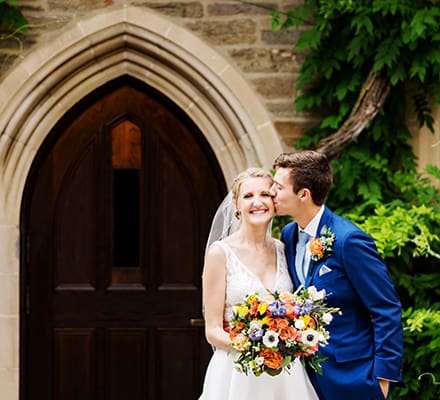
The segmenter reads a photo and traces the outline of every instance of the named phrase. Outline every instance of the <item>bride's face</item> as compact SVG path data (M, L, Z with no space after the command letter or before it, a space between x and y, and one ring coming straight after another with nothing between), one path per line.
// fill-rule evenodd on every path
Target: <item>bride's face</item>
M253 224L266 224L271 220L274 215L274 206L270 190L272 182L268 178L251 177L246 179L241 183L236 203L237 209L240 213L241 222L248 221Z

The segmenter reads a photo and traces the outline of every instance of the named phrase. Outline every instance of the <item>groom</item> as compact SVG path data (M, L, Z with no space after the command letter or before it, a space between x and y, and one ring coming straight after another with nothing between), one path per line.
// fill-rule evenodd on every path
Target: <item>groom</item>
M274 162L275 174L271 192L278 215L289 215L296 221L286 225L282 230L281 239L285 244L289 270L296 287L313 285L319 290L324 288L329 295L327 301L329 306L341 308L342 316L336 315L328 328L330 335L329 344L320 350L319 355L328 358L322 363L323 375L308 371L310 378L321 400L381 400L388 398L390 382L401 382L401 364L403 343L401 321L401 305L384 263L380 256L372 239L348 220L333 213L324 204L332 183L332 173L325 155L314 151L301 151L296 153L281 154ZM314 239L334 235L334 241L323 248L318 247L311 250L309 244ZM305 245L302 249L298 237L304 237Z

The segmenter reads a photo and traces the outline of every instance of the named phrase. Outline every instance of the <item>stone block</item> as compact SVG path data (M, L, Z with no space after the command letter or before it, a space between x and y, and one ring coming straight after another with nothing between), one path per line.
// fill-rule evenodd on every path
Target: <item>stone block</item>
M245 73L264 73L287 72L299 72L300 66L297 61L297 56L293 54L289 49L284 50L264 48L239 48L237 49L233 49L228 52L230 58L234 60L237 66Z
M12 369L18 367L18 357L19 353L18 350L19 336L18 317L8 317L0 316L0 338L1 336L0 345L0 369L3 368Z
M305 127L297 121L276 121L274 125L282 140L287 147L292 151L297 140L305 134Z
M293 75L289 75L285 76L269 76L250 80L251 82L256 89L261 95L267 99L284 99L288 98L293 100L296 95L295 86L295 81Z
M271 9L276 9L277 7L276 3L258 3L253 4L245 3L226 3L218 2L220 3L208 4L207 9L209 15L220 16L236 15L240 14L247 15L257 15L268 16Z
M110 6L114 4L114 0L48 0L48 7L52 10L59 10L68 12L72 13L72 10L94 10L104 8Z
M204 16L204 12L203 5L199 2L158 2L146 2L141 5L144 5L151 9L153 9L168 16L184 18L201 18Z
M270 102L266 102L266 106L268 110L275 118L280 117L286 118L291 118L296 115L295 104L295 99L294 98L284 101Z
M186 24L186 27L198 35L212 44L217 45L251 44L256 42L257 29L256 22L250 19L245 19L243 20L213 21L199 21Z
M287 45L289 44L293 46L297 43L300 33L299 31L291 29L292 30L283 31L261 30L261 39L263 43L270 45Z

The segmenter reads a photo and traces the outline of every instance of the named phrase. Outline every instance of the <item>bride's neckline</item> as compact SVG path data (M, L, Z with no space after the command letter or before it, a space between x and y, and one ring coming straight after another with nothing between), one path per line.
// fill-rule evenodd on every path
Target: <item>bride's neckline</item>
M279 265L280 260L278 247L275 241L274 243L275 247L276 261L276 272L274 284L274 288L267 288L267 287L257 274L250 269L239 257L234 251L232 247L227 243L223 241L221 241L228 249L229 251L232 255L245 270L250 274L255 277L255 278L265 289L270 291L273 292L276 290L277 286L280 268L280 263Z

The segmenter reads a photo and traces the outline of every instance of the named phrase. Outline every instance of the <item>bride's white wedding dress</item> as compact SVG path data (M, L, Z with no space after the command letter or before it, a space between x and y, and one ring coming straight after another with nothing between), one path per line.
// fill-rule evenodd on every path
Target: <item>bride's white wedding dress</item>
M265 373L257 378L252 374L246 375L236 370L233 362L233 358L226 350L216 349L207 368L202 395L198 400L292 400L296 399L305 400L319 400L301 363L296 360L289 373L284 371L280 374L274 377ZM234 305L242 301L246 295L256 292L262 295L268 292L257 276L242 263L232 250L224 241L217 242L223 249L226 255L227 283L224 320L228 322L232 319L232 309ZM277 239L277 268L276 283L274 288L268 288L272 291L292 291L293 287L289 274L284 253L284 245Z

